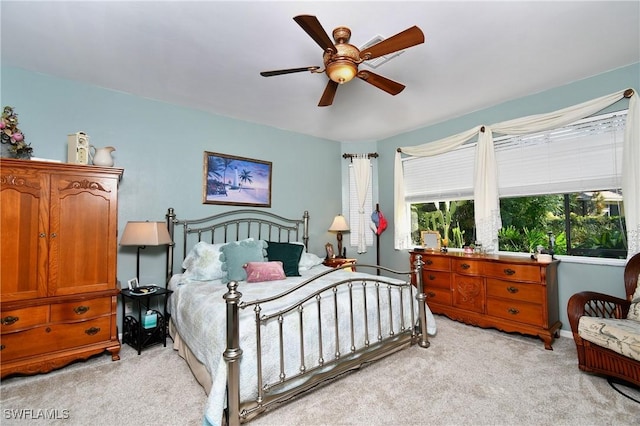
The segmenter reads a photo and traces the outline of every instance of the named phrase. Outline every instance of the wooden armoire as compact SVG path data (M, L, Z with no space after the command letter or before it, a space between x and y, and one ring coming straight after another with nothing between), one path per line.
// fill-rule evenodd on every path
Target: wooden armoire
M120 348L116 323L118 290L116 277L118 216L118 185L124 170L115 168L0 158L0 215L1 285L0 314L1 321L0 360L1 376L43 373L108 350L113 360L118 360Z

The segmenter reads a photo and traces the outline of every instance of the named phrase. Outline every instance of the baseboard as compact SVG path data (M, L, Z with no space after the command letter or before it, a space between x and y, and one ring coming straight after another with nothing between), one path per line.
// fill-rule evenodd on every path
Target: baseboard
M561 329L559 332L560 337L565 337L573 339L573 333L569 330L567 330Z

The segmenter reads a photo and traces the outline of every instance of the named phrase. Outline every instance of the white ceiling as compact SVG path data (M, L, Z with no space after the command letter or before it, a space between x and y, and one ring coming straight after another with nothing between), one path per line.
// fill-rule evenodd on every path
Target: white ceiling
M640 61L640 1L498 2L472 1L365 1L282 1L194 1L190 2L168 1L1 1L2 65L15 66L124 92L301 133L344 142L378 140L581 79ZM378 34L386 38L417 24L425 34L426 43L411 48L374 71L407 86L405 91L394 97L358 79L339 87L332 107L316 107L327 81L326 74L299 73L266 78L258 73L267 70L322 65L322 50L291 18L301 14L316 15L329 35L336 26L347 25L352 31L351 43L359 47Z

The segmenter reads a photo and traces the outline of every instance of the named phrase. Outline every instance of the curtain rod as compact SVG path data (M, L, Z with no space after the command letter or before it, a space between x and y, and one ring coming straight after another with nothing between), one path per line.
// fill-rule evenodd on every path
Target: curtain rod
M345 153L341 156L346 159L348 158L351 159L361 154L351 154ZM369 153L367 154L367 158L376 158L379 156L377 152L376 154L375 152L373 153Z

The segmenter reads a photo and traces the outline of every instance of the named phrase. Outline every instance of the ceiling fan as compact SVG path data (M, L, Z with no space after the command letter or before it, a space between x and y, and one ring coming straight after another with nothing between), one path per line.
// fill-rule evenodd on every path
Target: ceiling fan
M300 15L293 18L324 51L323 57L324 69L318 66L313 66L260 72L265 77L308 71L312 73L327 73L329 80L318 106L328 106L332 104L338 85L346 83L357 77L378 88L392 95L400 93L406 86L367 70L358 71L358 65L363 62L369 60L420 44L424 42L424 35L418 27L414 26L378 43L360 50L349 43L351 32L349 28L342 26L335 28L332 33L335 45L331 40L316 17L309 15Z

